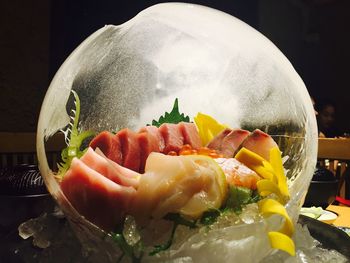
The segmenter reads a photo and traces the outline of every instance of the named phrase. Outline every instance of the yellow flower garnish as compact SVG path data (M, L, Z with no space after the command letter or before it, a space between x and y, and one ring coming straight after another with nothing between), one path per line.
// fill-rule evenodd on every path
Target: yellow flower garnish
M244 147L242 147L235 156L236 159L254 171L262 177L271 181L276 182L277 179L275 177L272 166L262 157L259 155L249 150Z
M295 247L294 243L292 239L286 235L279 232L269 232L268 235L270 241L271 247L272 247L276 249L282 250L290 254L291 256L295 256Z
M287 183L286 177L284 174L284 172L282 160L280 150L276 147L275 147L270 150L270 162L272 167L275 172L276 178L277 176L278 186L279 188L281 193L284 197L288 198L290 197L288 188Z
M273 214L277 214L281 216L285 219L284 225L282 227L279 231L280 232L290 236L293 234L294 230L294 226L285 208L282 204L277 201L273 199L263 199L258 203L260 212L265 216L269 216Z
M196 117L194 117L194 121L198 129L200 138L203 146L207 145L214 137L227 127L226 125L221 124L218 122L212 117L208 115L202 113L198 113Z
M260 196L265 197L271 194L275 194L278 197L279 201L283 203L283 198L279 188L278 188L277 184L270 180L266 179L262 179L257 182L257 189Z

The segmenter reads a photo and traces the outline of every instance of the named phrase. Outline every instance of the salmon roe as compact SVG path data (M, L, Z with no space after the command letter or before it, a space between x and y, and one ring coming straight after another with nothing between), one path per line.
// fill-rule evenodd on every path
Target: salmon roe
M208 156L212 158L220 158L224 156L218 151L213 149L209 149L208 147L201 147L198 149L193 149L191 145L187 144L183 145L178 154L174 151L171 151L167 154L172 156L183 155L203 155Z

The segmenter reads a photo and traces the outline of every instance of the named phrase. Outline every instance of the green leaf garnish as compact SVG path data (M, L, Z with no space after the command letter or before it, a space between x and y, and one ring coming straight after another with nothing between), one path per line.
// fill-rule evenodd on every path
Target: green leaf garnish
M218 210L209 210L205 212L204 212L200 220L200 223L207 226L211 225L216 222L217 218L221 215L221 212Z
M70 116L74 123L71 122L67 130L63 131L66 137L66 141L68 146L62 150L61 155L62 162L58 164L58 168L59 168L57 176L62 179L64 175L69 168L74 157L78 157L79 158L85 153L87 149L81 150L81 146L84 140L89 137L93 136L95 133L91 131L80 131L78 127L79 122L80 110L80 101L79 97L76 92L72 90L74 97L75 101L74 101L76 109L72 111L74 116Z
M110 233L113 240L119 247L122 252L122 254L118 261L119 262L124 258L122 257L127 256L131 259L132 263L140 263L143 256L143 246L140 240L137 244L133 246L129 245L125 239L124 235L122 233L122 227L119 227L116 232L112 232Z
M162 251L169 249L172 244L176 229L178 225L182 225L186 226L190 228L197 228L196 221L191 221L184 218L179 214L175 213L169 213L163 218L174 222L171 234L167 242L164 244L154 246L154 250L153 250L148 254L151 256L155 255Z
M245 187L237 186L231 186L230 185L228 198L226 202L226 208L231 209L236 213L241 213L242 211L243 206L248 205L246 204L254 203L258 202L261 198L258 194L257 192Z
M162 124L165 123L171 123L176 124L182 122L190 122L190 120L189 116L185 116L182 112L182 114L180 114L178 104L178 98L176 98L174 103L172 111L170 113L166 112L165 112L164 116L161 116L158 121L154 120L152 120L152 125L158 127Z

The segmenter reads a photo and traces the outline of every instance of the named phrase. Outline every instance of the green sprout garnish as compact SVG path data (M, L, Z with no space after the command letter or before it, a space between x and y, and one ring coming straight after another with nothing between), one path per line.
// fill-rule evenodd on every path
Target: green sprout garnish
M167 123L171 123L176 124L182 122L190 122L190 120L189 116L185 116L182 112L180 115L178 104L178 98L176 98L174 103L172 111L170 113L166 112L165 112L164 116L161 116L158 121L154 120L152 120L152 125L158 127L162 124Z
M81 146L84 140L89 137L93 136L95 133L91 131L82 131L78 128L80 112L80 101L79 97L76 92L72 90L74 97L75 110L72 110L73 116L70 117L72 121L69 123L68 127L65 131L61 131L65 134L66 139L67 147L62 150L61 155L62 162L58 163L58 177L63 178L64 175L69 168L74 157L80 158L86 151L88 149L81 150Z

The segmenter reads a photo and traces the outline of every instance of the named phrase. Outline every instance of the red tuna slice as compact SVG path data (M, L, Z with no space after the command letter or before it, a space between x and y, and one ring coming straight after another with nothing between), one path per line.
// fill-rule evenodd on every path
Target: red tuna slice
M118 185L97 172L90 168L80 160L76 158L74 158L69 169L65 175L61 183L61 189L74 208L83 216L91 222L105 230L110 231L114 229L118 223L121 223L132 200L136 194L136 190L132 187L126 187Z
M184 140L184 144L188 144L192 146L193 149L199 149L202 145L201 146L201 141L199 135L199 133L194 123L188 123L182 122L178 124L181 132L183 136Z
M225 128L225 129L215 136L206 146L211 149L217 150L221 150L221 147L223 139L233 130L229 128Z
M164 140L159 131L157 127L153 126L148 126L141 129L137 136L140 148L140 173L144 173L145 164L148 157L151 152L162 152L164 149Z
M165 147L163 151L164 154L168 154L170 151L174 151L177 153L179 152L183 145L184 139L179 126L178 124L172 124L164 123L166 124L162 124L159 128L159 130L163 138L165 143Z
M119 138L122 153L123 159L122 165L125 167L137 172L139 172L140 166L140 148L137 137L137 134L127 128L126 128L119 131L116 136Z
M91 141L89 146L94 149L98 148L103 152L106 157L119 164L122 164L122 155L119 138L117 137L113 134L107 131L104 131L99 134Z
M94 152L91 146L84 155L79 159L89 167L114 182L120 185L127 186L131 186L137 189L139 182L139 176L141 175L116 163L109 159L97 148Z
M241 145L241 147L244 147L253 152L254 152L259 155L265 159L269 161L270 151L270 149L274 147L279 147L276 143L272 138L272 137L258 129L256 129L245 139Z
M233 129L230 133L226 135L222 141L220 152L226 157L233 157L235 153L245 139L249 136L250 132L246 130L238 129Z

